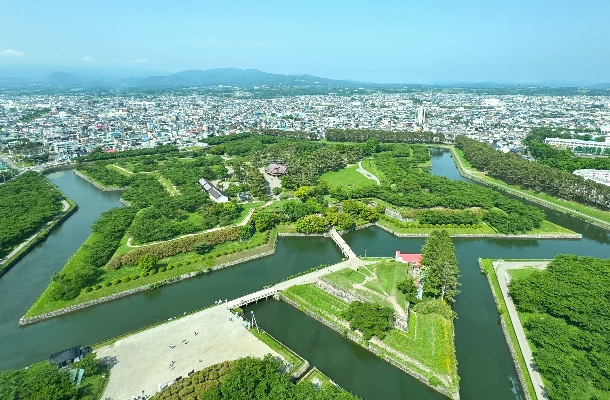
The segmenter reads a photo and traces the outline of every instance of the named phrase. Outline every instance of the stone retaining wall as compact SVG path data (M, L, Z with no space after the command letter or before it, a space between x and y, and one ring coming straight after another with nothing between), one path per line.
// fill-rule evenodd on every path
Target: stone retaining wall
M413 222L414 220L412 219L403 217L398 211L391 209L386 207L385 210L384 214L392 218L399 220L403 222Z
M151 289L155 289L151 285L159 284L163 286L167 284L175 283L205 273L222 269L231 266L271 255L275 253L277 243L277 239L272 250L236 260L214 266L207 271L203 270L190 272L173 278L153 283L103 297L98 299L92 300L36 316L32 317L22 317L19 322L19 325L25 325L35 323L61 315L120 298Z
M581 239L582 235L577 233L571 234L566 233L564 234L499 234L449 234L450 237L455 238L493 238L516 239ZM378 223L375 223L376 226L398 237L428 237L430 233L401 233L393 231L393 230ZM437 229L443 229L442 227Z
M127 189L127 187L106 187L88 177L79 171L75 169L73 171L75 175L76 175L94 186L100 190L108 192L115 191L123 191Z
M527 389L526 381L524 375L524 373L521 369L519 363L517 359L517 354L510 336L507 325L505 320L506 316L502 313L499 312L502 330L509 348L510 353L517 372L518 376L524 396L526 400L532 400L529 392ZM498 298L490 275L487 272L486 275L495 303L498 310L499 311L500 303ZM484 271L482 264L482 260L480 257L478 261L481 271Z
M278 298L282 300L305 313L307 315L352 341L358 344L367 350L412 376L431 388L439 392L453 400L459 400L459 393L454 393L445 388L435 386L431 385L428 378L397 360L387 354L381 354L379 350L376 347L372 346L361 337L348 330L346 334L346 328L340 327L320 316L306 309L301 309L301 305L282 295L278 295Z

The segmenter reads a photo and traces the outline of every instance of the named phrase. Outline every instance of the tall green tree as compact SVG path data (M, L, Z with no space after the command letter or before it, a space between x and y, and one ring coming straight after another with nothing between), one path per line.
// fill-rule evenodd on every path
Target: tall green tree
M424 294L431 297L438 297L446 301L451 303L455 301L455 297L459 294L459 271L457 265L457 260L454 247L450 237L446 230L440 231L433 231L426 240L422 250L422 257L421 261L424 287Z

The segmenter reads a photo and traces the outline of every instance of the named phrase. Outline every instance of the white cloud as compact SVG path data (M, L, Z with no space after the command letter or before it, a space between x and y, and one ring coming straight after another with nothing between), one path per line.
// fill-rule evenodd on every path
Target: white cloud
M148 63L148 60L144 58L139 59L135 60L135 63L144 64Z
M1 51L0 52L0 57L6 57L19 58L25 55L25 52L21 51L17 51L13 49L9 49Z
M82 59L82 60L86 62L92 62L96 60L94 58L90 56L87 56Z

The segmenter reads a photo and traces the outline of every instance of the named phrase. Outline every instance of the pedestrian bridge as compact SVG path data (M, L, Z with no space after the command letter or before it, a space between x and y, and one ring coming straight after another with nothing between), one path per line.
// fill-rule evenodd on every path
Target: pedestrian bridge
M336 231L335 227L330 228L330 235L331 237L335 242L341 250L344 255L349 259L356 259L357 257L356 255L351 248L345 241L340 234Z

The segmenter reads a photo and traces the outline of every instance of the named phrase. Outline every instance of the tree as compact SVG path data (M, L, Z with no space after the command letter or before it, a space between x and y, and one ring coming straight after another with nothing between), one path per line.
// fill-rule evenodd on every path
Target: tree
M208 253L212 250L213 246L208 243L205 242L197 244L194 248L194 251L198 254L203 255Z
M404 294L405 294L406 300L410 303L414 304L418 302L417 294L418 288L415 283L413 279L407 278L397 284L397 289Z
M158 260L156 256L152 254L143 254L145 255L141 256L138 262L138 266L140 270L144 271L148 271L154 267L157 264Z
M310 194L310 190L309 186L301 186L295 191L294 195L302 201L305 201Z
M366 302L355 301L350 303L348 309L343 312L342 316L349 321L351 329L361 331L365 339L368 340L374 335L381 339L385 337L387 331L393 328L395 320L395 315L392 308Z
M295 229L299 232L304 233L322 233L328 231L329 226L328 222L325 217L323 217L316 215L308 215L296 221L295 225Z
M432 297L438 297L451 303L455 301L455 297L459 292L459 271L457 267L457 260L453 244L446 230L441 231L433 231L426 240L422 249L422 257L421 261L424 286L424 293Z

